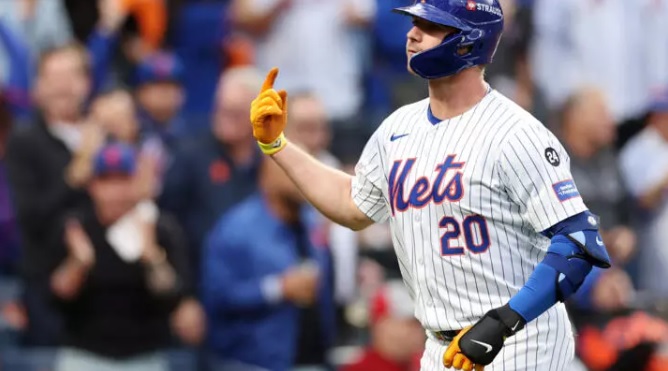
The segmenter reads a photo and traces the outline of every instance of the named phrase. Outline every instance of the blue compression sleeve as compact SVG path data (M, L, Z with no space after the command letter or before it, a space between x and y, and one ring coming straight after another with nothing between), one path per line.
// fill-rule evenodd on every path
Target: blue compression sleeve
M525 285L509 302L510 307L524 318L528 323L536 318L556 303L559 299L558 290L560 290L558 280L564 280L564 275L558 271L549 261L549 253L544 260L539 263ZM553 251L562 256L570 256L582 250L574 242L564 235L557 235L552 238L552 243L548 251ZM579 274L581 279L585 279L586 275L590 272L592 266L583 260L578 260L579 264L576 267L576 273Z
M524 318L526 322L530 322L551 307L557 302L557 278L559 273L552 267L542 262L536 266L536 268L524 286L509 302L510 307ZM577 248L574 243L563 236L555 236L552 241L552 245L559 244L568 244L572 246L560 246L568 249Z
M608 268L610 264L609 257L598 232L598 221L595 215L587 211L575 215L558 223L543 233L547 237L551 237L551 244L545 257L538 265L524 286L509 302L509 306L528 322L536 318L559 301L563 301L576 292L584 285L590 282L587 277L591 272L593 266L604 268Z

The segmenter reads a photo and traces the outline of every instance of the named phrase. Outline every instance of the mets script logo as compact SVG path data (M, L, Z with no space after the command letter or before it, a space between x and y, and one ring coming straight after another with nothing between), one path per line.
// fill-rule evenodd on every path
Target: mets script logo
M406 191L406 180L416 162L415 158L404 160L398 160L393 163L389 178L389 192L392 214L394 217L396 211L402 212L407 210L409 207L422 208L430 202L440 204L446 201L453 202L459 201L464 196L464 188L462 182L462 174L461 170L464 166L466 162L455 162L456 155L448 155L445 161L437 165L434 170L437 174L432 185L428 176L423 176L417 179L410 189Z

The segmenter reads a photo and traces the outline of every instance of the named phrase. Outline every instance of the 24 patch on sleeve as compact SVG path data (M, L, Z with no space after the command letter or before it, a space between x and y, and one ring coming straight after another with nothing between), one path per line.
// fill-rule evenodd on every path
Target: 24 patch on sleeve
M580 195L574 182L571 178L567 180L561 181L553 184L553 189L558 199L563 202L572 198L579 197Z

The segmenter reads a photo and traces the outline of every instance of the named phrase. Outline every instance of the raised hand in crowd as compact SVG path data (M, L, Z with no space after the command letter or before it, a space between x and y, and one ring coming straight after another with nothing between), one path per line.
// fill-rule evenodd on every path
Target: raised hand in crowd
M637 243L637 237L635 232L629 227L621 225L611 228L603 233L603 238L612 260L619 264L623 264L629 261L636 251Z
M367 6L369 4L360 4L360 2L354 1L347 1L343 6L343 10L342 14L346 23L352 26L357 26L362 27L369 26L373 18L373 14L376 8Z
M592 292L592 302L594 307L601 312L611 312L627 308L634 296L635 292L631 280L626 272L617 268L612 268L602 273L601 277L597 282Z
M241 29L255 35L261 35L267 33L271 28L274 21L282 15L285 10L289 9L294 0L278 0L273 2L267 10L257 8L252 1L244 0L232 0L230 8L233 22Z
M317 267L314 266L307 263L304 263L289 270L283 274L281 282L282 282L283 296L286 299L300 306L306 306L310 305L315 301L317 294L319 273Z
M159 159L147 153L140 155L138 165L136 180L136 188L138 199L143 200L148 200L153 199L157 196L159 180Z
M19 0L20 4L21 17L23 20L27 20L33 18L34 15L37 7L37 0Z
M89 237L84 230L79 221L73 219L66 221L64 237L68 255L61 265L52 275L51 284L52 289L56 295L63 299L70 299L76 296L84 282L87 274L93 266L95 262L95 255L93 247Z
M639 202L641 206L648 210L653 210L661 205L664 198L668 191L668 175L665 175L659 183L652 187L647 191L640 195Z
M177 291L178 278L174 269L168 262L165 250L159 245L157 240L155 223L157 219L157 210L154 205L146 203L138 205L137 222L140 224L143 238L140 260L146 267L146 277L149 289L156 295L168 295Z
M74 188L80 188L87 184L92 175L92 160L94 156L104 143L105 137L105 133L97 123L92 122L83 124L80 129L81 135L81 139L80 146L73 155L73 159L66 171L66 179L68 184Z
M170 319L172 329L178 338L185 344L191 346L195 346L200 344L204 338L206 330L206 317L203 309L200 303L195 298L185 298L178 306L175 310Z
M5 303L0 310L3 321L11 328L18 331L23 330L27 328L29 322L25 307L20 301L16 300L12 300L12 301Z
M122 0L98 0L99 21L98 26L104 31L108 33L115 33L120 29L127 18L129 13L127 7Z
M138 62L143 60L158 49L159 49L166 33L167 23L167 10L164 1L124 0L101 0L109 2L113 1L116 4L108 4L111 15L118 15L117 10L124 16L121 25L127 15L131 13L137 21L139 33L126 39L123 45L123 50L126 56L133 62ZM113 16L109 18L115 19Z

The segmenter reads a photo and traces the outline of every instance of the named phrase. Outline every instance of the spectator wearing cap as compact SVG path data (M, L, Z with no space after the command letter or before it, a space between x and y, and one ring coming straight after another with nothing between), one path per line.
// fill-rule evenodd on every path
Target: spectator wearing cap
M216 371L239 370L262 370L281 371L296 370L323 371L329 369L327 355L333 340L334 328L331 258L314 212L306 203L300 192L281 169L269 158L263 160L260 172L260 191L233 208L215 225L206 243L203 260L203 301L209 315L209 347L213 353L212 369Z
M425 332L414 316L414 309L413 302L406 289L403 282L399 280L393 280L386 283L373 295L369 307L369 315L371 335L371 343L357 360L351 364L343 367L342 371L418 371L420 367L420 358L424 349Z
M132 145L137 149L140 157L140 171L143 175L145 189L141 191L149 199L154 199L159 192L162 178L171 154L166 152L159 139L151 136L144 137L140 136L140 127L137 115L136 104L130 92L123 89L117 88L105 92L99 95L93 100L89 114L90 121L99 127L104 134L107 141L115 141ZM89 176L90 172L90 158L79 158L78 168L72 171L80 173L76 176Z
M200 253L204 238L219 218L230 208L257 190L257 175L261 154L252 136L252 128L249 124L248 107L261 87L264 77L255 69L248 67L240 67L226 70L220 77L210 131L183 141L179 145L165 176L159 202L162 207L178 217L186 231L191 249L191 262L194 269L200 269Z
M624 179L627 185L641 210L638 214L637 227L639 240L642 247L640 251L639 288L648 290L663 297L668 297L668 287L665 283L668 279L668 272L665 268L668 264L668 250L665 245L668 238L668 87L655 96L649 109L650 113L647 126L625 146L621 153L621 166Z
M125 144L110 144L103 147L94 157L93 178L88 187L93 203L92 207L80 209L70 215L61 227L67 249L62 252L60 264L51 272L51 288L62 305L65 321L65 347L58 353L56 371L79 371L99 369L118 371L128 370L167 371L167 363L162 351L169 347L169 315L180 301L189 285L184 240L178 225L173 219L147 204L140 203L134 191L137 160L135 150Z
M152 138L142 140L139 135L139 125L137 121L135 104L130 93L122 89L115 89L98 96L91 106L91 119L94 123L99 125L106 135L109 142L124 143L133 147L137 152L139 157L137 165L137 196L146 198L146 202L151 202L159 191L161 177L164 169L165 154L161 151L161 147ZM191 297L181 302L174 315L172 323L177 336L185 343L189 345L195 345L201 341L203 329L204 314L198 301L194 299L194 293L190 292ZM77 171L85 175L90 173L91 159L81 158L77 163Z
M180 115L184 102L184 89L182 85L183 66L176 54L161 51L149 55L138 63L135 73L135 92L138 105L142 137L158 137L165 147L171 149L175 144L176 134L185 134L185 123Z

